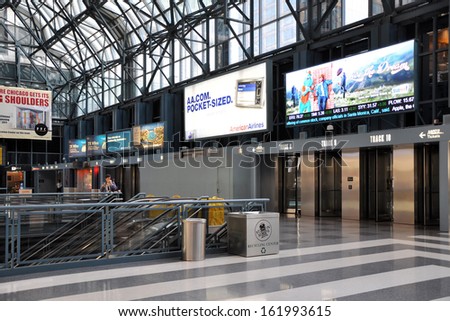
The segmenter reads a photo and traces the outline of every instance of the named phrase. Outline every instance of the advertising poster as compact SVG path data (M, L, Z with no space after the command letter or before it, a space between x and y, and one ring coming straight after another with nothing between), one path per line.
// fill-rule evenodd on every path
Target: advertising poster
M86 139L69 139L69 148L68 152L69 158L79 158L86 157Z
M186 87L184 93L185 139L189 140L230 135L236 135L250 132L263 131L269 128L268 122L267 69L267 62L252 67L240 70L193 85Z
M0 86L0 138L27 139L52 140L52 98L51 91L38 90L22 88Z
M164 122L159 122L157 123L149 124L134 126L133 129L133 144L136 146L140 146L145 149L162 147L164 143Z
M286 126L292 126L326 121L343 120L348 118L365 117L389 113L410 111L414 110L415 42L411 40L403 43L328 63L293 72L286 75Z
M87 147L86 151L87 157L100 156L105 155L106 151L106 135L104 134L102 135L91 135L86 137L86 147Z
M106 134L106 142L107 152L110 153L116 153L130 150L131 136L131 130L123 130L125 131L110 132Z

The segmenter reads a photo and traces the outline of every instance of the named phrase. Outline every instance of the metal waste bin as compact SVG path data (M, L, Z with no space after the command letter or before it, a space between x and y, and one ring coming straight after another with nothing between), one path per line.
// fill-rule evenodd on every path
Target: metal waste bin
M184 220L183 219L182 254L182 259L188 261L196 261L205 259L205 253L206 223L206 219L198 218L189 218Z
M228 253L235 254L247 257L254 256L260 256L272 254L277 254L279 251L279 213L267 212L235 212L227 214L228 242Z

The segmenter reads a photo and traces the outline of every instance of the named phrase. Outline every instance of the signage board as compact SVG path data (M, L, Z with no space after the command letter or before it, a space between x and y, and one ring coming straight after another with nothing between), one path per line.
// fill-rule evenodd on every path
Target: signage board
M269 122L269 97L268 63L263 63L251 67L239 70L186 87L184 93L185 139L190 140L243 134L244 133L265 131L270 129Z
M48 140L52 140L52 93L50 91L21 88L0 86L0 138L25 139Z

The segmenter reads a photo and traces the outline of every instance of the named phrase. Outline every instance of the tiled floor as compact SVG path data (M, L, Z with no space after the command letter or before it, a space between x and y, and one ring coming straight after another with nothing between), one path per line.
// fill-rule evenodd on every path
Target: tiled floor
M282 216L280 224L280 254L249 258L226 254L207 255L204 261L185 261L175 258L153 261L41 273L33 275L0 278L0 301L13 300L158 300L163 301L204 300L365 300L369 301L408 300L418 301L433 300L450 300L450 239L448 233L439 232L437 228L424 228L386 223L347 221L332 218L318 219L303 217L299 219Z

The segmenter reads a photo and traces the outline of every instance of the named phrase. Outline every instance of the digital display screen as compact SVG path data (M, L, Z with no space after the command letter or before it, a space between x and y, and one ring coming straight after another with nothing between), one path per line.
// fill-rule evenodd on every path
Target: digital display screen
M415 71L415 40L406 42L343 59L286 74L286 126L293 126L343 120L353 118L365 117L402 112L413 111L415 107L414 87Z
M262 80L245 81L241 80L243 81L238 81L237 86L236 102L236 106L241 107L256 107L261 108L261 94Z
M87 136L86 139L86 153L88 157L105 155L106 151L106 135L102 134L104 135L95 135Z
M158 123L149 124L134 126L133 129L133 144L136 146L140 146L145 149L162 147L164 143L164 122L160 122Z
M106 140L107 152L110 153L115 153L125 151L129 151L130 149L131 137L131 130L123 130L125 131L110 132L106 134Z
M86 139L69 139L69 145L68 154L69 158L79 158L86 157Z

